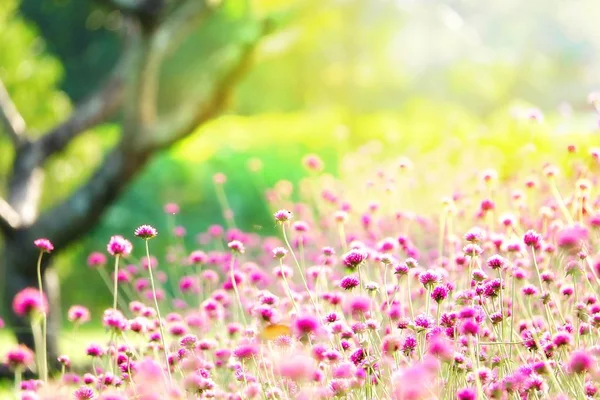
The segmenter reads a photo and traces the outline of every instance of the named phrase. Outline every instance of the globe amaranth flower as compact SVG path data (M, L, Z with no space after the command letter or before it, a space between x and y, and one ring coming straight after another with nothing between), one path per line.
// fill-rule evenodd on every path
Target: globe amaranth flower
M540 234L533 230L529 230L524 234L523 239L523 241L526 246L534 247L538 247L540 245L541 241L542 238Z
M228 248L232 250L232 252L242 254L245 252L245 247L243 243L241 241L237 240L233 240L228 243Z
M13 310L17 316L29 316L33 312L39 312L48 313L48 302L45 295L40 296L39 290L31 287L22 290L17 294L13 300Z
M158 234L157 230L153 227L149 225L141 225L141 226L137 228L134 232L135 236L139 237L146 240L151 239L157 236Z
M126 257L131 253L132 249L132 244L120 235L116 235L111 237L107 245L107 252L113 256L122 256Z
M340 287L345 290L350 290L359 286L360 282L358 277L351 275L345 277L341 279L340 283Z
M283 209L281 209L274 213L273 215L275 219L278 223L283 223L289 221L293 218L293 213L290 211Z
M361 249L353 249L343 255L342 260L343 264L347 267L353 269L359 266L363 262L368 258L368 254L365 250Z
M23 345L19 345L13 349L8 351L6 355L5 362L12 368L22 368L27 366L33 363L34 357L34 353L27 347Z
M106 256L102 253L98 252L94 252L90 253L87 259L87 263L90 268L95 268L103 266L106 264L107 260Z
M89 311L86 307L79 305L74 305L69 308L67 315L68 315L68 320L78 324L82 324L90 320L90 315Z
M43 252L48 253L53 252L54 248L53 244L48 239L44 238L40 238L35 240L34 239L34 244L39 250Z

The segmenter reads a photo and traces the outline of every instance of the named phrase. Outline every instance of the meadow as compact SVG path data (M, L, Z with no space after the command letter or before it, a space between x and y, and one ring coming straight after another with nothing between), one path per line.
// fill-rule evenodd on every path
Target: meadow
M272 116L246 122L229 116L208 125L203 135L178 145L171 156L206 164L217 210L213 212L214 224L185 211L188 202L174 197L162 203L163 215L123 232L105 234L105 241L86 256L87 272L106 295L99 311L93 294L78 290L77 304L66 304L59 368L49 370L41 352L15 345L6 329L0 338L3 359L15 373L15 381L5 385L4 396L25 399L372 399L584 399L596 397L600 380L600 298L600 199L597 191L600 156L596 132L566 133L559 121L543 118L537 110L525 109L519 119L504 111L484 122L453 110L412 105L407 113L367 116L354 120L350 137L340 117L301 118ZM28 288L13 300L13 312L29 316L38 347L43 348L46 301L37 288ZM289 145L287 164L277 162L278 155L253 153L252 143L261 143L261 134L275 147L286 149L285 143L313 142L311 154ZM236 206L250 200L239 193L236 178L261 194L249 209L261 211L262 229L256 229L255 219L236 212ZM198 155L194 150L229 147L231 164ZM52 237L35 242L42 258L52 251ZM289 125L284 137L268 133ZM22 378L23 371L34 371L36 379Z

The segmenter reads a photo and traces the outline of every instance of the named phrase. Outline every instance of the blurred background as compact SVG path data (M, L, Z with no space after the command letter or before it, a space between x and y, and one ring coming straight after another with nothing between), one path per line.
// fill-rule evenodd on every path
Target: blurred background
M501 174L518 173L520 154L510 155L516 139L527 135L533 128L524 120L530 107L539 107L545 115L544 134L560 136L585 133L590 143L598 142L597 121L586 95L599 87L600 55L600 4L594 0L499 0L493 1L467 0L223 0L218 11L194 30L161 69L159 108L176 108L187 93L209 87L213 75L219 71L229 47L243 40L257 18L270 18L276 28L261 43L252 69L237 87L227 113L200 127L196 133L167 151L158 154L94 228L56 259L65 304L80 303L99 311L109 303L110 294L84 261L89 251L104 250L109 237L115 233L131 236L133 227L148 222L163 230L170 229L162 205L176 201L183 209L178 218L187 225L186 248L199 247L196 235L212 224L223 223L212 177L221 172L227 176L226 193L239 228L270 235L275 230L264 200L264 188L284 179L296 183L305 175L300 161L307 152L322 156L328 173L338 175L345 154L375 140L388 144L375 151L394 156L403 155L442 154L449 160L469 162L459 139L498 150L506 168ZM121 13L90 0L1 0L0 5L0 76L31 130L41 133L68 116L74 105L95 89L116 63L123 46ZM86 133L48 163L42 209L61 200L85 180L118 136L119 124L108 122ZM0 133L0 187L5 185L13 154L6 136ZM539 146L550 150L553 141L541 138ZM107 296L89 299L90 287ZM161 254L161 241L155 243L154 251ZM86 290L77 290L85 280Z

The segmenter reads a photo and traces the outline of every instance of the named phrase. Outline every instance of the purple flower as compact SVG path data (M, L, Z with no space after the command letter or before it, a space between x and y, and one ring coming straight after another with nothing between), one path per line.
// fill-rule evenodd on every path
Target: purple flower
M535 248L539 246L542 238L540 234L533 230L529 230L524 234L523 239L523 241L526 246L530 246Z
M439 276L435 271L431 270L427 270L419 275L419 280L424 287L429 289L439 282L440 278Z
M243 243L241 241L237 240L233 240L228 243L228 248L229 248L233 251L231 252L242 254L245 252L245 247Z
M52 243L48 239L44 238L39 238L34 241L34 245L41 251L47 253L51 253L54 249L54 247Z
M293 213L287 210L283 209L281 209L274 213L274 217L277 222L279 223L283 223L288 221L292 219L293 217Z
M493 255L487 260L487 264L490 268L495 269L499 269L503 267L506 263L505 259L502 257L498 255Z
M475 389L471 388L461 388L463 389L459 389L456 393L456 399L459 400L476 400L477 398L476 392Z
M120 235L116 235L111 237L107 246L107 250L111 255L116 256L122 256L127 257L131 253L132 249L132 244Z
M34 288L25 288L16 295L13 300L13 310L17 316L28 316L35 311L46 313L48 312L48 302L45 295L40 296L39 290Z
M233 354L237 359L242 360L250 359L258 354L258 348L256 345L252 344L242 344L237 347L233 352Z
M572 352L568 361L568 370L572 373L578 374L587 372L593 369L595 364L595 361L592 355L587 351L581 350Z
M87 259L88 267L93 268L104 266L106 264L107 260L106 256L102 253L98 252L94 252L90 253Z
M359 286L360 282L358 278L358 277L351 275L343 278L340 282L340 287L345 290L350 290Z
M94 390L86 386L82 386L76 390L73 394L74 398L78 400L91 400L95 398L95 395Z
M141 225L141 226L137 228L134 232L135 236L139 237L146 240L151 239L157 236L158 234L157 230L153 227L149 225Z
M354 269L367 259L368 254L365 250L361 249L354 249L343 255L342 259L343 263L346 267Z
M440 303L447 298L449 291L447 287L445 286L437 286L432 290L431 294L431 298L438 303Z
M292 328L298 337L303 337L308 335L317 333L320 327L320 324L317 317L310 315L304 315L296 318L293 322Z

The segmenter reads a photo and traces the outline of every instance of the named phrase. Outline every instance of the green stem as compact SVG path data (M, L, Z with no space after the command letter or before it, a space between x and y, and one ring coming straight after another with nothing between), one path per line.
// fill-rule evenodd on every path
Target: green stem
M167 350L166 341L163 324L156 294L154 279L153 280L152 265L149 250L148 240L145 240L146 253L148 264L148 268L152 291L153 293L153 298L155 305L159 326L163 348L166 369L169 380L169 384L172 384L172 378L171 376Z
M115 257L114 279L114 286L113 291L114 295L113 302L113 309L117 310L118 287L118 280L119 260L119 255L118 253Z
M43 255L43 252L40 252L37 263L37 273L38 283L40 295L40 303L42 316L41 349L41 355L42 359L40 364L40 376L46 384L48 380L47 355L46 325L47 318L46 313L44 307L44 298L42 280L41 267L41 263Z

